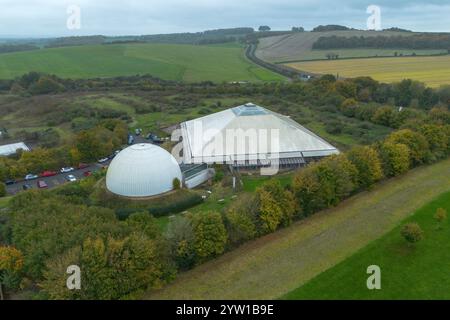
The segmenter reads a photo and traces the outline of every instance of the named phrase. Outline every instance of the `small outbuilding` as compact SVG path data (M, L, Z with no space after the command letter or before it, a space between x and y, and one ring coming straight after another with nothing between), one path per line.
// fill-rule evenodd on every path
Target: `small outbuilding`
M7 156L12 155L17 153L17 150L30 151L30 148L23 142L19 142L17 143L9 144L0 146L0 156Z

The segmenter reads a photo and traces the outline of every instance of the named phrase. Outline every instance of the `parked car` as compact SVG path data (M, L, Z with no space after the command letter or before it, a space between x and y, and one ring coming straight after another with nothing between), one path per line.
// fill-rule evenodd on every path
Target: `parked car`
M154 134L151 133L147 135L147 140L151 140L152 143L158 144L162 144L164 141L163 139Z
M137 136L141 135L142 131L142 129L138 128L139 129L135 129L135 133Z
M57 175L57 172L51 171L46 171L42 172L40 176L43 177L49 177Z
M92 172L91 171L87 171L82 174L86 177L88 177L92 175Z
M44 189L42 188L48 188L48 186L46 182L42 180L39 180L37 183L38 188Z
M23 190L27 190L32 189L32 186L29 184L24 184L22 187Z
M90 166L89 165L89 164L80 163L78 167L78 169L84 169Z
M74 171L74 168L72 167L65 167L61 169L60 172L62 173L66 173Z
M132 145L134 142L134 137L132 135L128 135L128 145Z
M5 185L12 185L16 183L16 181L11 179L12 180L9 180L5 181Z
M77 181L76 177L73 175L69 175L65 178L70 182L74 182Z
M101 164L106 162L110 159L106 157L106 158L99 159L98 162L99 163Z
M25 180L33 180L38 178L38 175L34 174L28 174L25 176Z

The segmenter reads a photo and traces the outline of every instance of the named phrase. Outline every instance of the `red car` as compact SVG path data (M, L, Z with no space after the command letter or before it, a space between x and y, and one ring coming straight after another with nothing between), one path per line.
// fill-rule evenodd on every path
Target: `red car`
M42 188L48 188L48 186L46 182L41 180L37 182L37 184L38 188L44 189Z
M51 171L46 171L42 172L40 176L43 177L49 177L57 175L57 172Z
M87 171L82 174L86 177L88 177L92 175L92 172L91 171Z
M80 163L78 167L78 169L84 169L90 166L88 164Z

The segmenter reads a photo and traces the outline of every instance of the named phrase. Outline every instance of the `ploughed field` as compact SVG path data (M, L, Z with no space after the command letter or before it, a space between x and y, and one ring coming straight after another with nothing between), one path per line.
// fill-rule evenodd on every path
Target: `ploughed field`
M394 56L395 52L399 55L411 55L414 53L417 55L430 55L443 53L447 50L407 50L399 48L393 49L359 49L361 48L348 49L313 50L313 44L321 37L339 36L340 37L371 37L384 36L388 37L393 36L408 36L416 34L412 32L378 31L369 31L351 30L349 31L306 32L292 33L284 35L261 38L256 51L256 55L263 60L274 63L279 63L308 60L327 59L326 54L332 52L338 54L342 58L355 58L381 56Z

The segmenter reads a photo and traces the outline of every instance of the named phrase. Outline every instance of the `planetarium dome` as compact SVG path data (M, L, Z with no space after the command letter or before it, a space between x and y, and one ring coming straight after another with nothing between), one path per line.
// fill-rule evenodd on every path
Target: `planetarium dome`
M116 156L111 163L108 169L106 177L106 186L108 190L117 195L129 197L147 197L165 193L173 189L173 180L176 178L182 181L182 174L179 165L173 156L168 152L160 147L150 144L136 144L125 149Z

